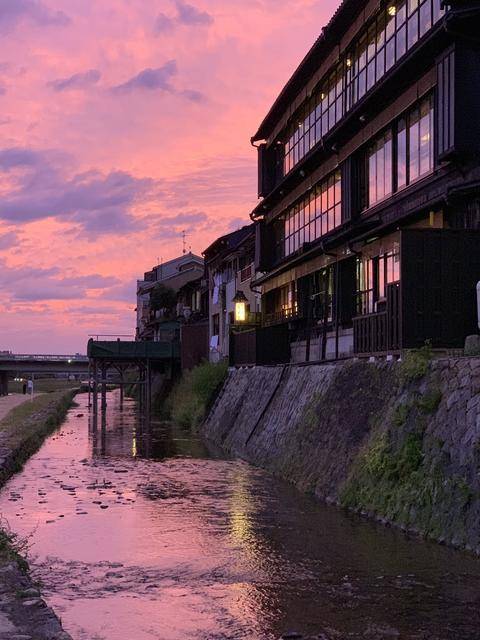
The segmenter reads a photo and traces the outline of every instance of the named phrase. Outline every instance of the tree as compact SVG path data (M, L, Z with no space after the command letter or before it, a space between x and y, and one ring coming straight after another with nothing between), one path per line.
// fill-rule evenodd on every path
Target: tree
M176 305L177 299L175 291L161 283L157 283L150 293L150 307L153 311L162 310L172 311Z

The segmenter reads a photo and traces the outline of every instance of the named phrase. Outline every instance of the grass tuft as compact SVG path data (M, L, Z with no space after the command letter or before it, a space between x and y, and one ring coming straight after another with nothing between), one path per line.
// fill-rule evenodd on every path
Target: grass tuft
M220 364L204 363L185 373L170 395L167 404L172 420L180 426L195 428L199 426L205 417L211 403L224 381L228 370L227 364Z

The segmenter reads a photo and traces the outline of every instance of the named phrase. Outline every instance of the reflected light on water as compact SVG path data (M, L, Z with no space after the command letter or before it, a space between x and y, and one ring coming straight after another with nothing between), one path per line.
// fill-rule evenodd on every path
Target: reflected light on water
M478 561L435 545L407 541L402 534L375 526L318 504L260 470L238 460L225 460L198 438L173 425L141 419L132 400L120 407L118 393L109 396L107 413L95 419L88 411L86 396L78 396L79 407L71 411L65 424L6 486L0 496L0 508L13 530L22 536L31 535L33 576L42 581L47 602L56 609L75 640L276 640L291 630L335 640L398 637L404 640L477 640L480 626L480 567Z

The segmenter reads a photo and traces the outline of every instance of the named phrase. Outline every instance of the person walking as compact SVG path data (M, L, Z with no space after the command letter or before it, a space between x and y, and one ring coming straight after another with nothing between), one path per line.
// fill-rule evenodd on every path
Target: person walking
M27 384L24 380L22 390L23 391L23 395L26 395L27 391Z
M27 383L27 390L29 395L33 396L33 380L29 379Z

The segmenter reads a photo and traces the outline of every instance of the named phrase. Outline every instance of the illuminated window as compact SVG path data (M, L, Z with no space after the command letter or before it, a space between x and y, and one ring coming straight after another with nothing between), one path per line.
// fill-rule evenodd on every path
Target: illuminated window
M392 249L377 256L360 258L357 261L357 314L362 315L378 312L380 305L384 303L387 295L387 286L399 282L401 277L400 268L400 255L398 243L394 243Z
M342 224L342 217L341 172L337 171L322 181L285 214L283 218L279 219L274 227L275 247L275 254L277 261L296 252L306 243L313 242L327 234Z
M296 114L282 138L286 138L284 160L284 174L288 174L323 137L336 126L340 120L407 52L411 48L441 19L445 12L441 7L441 0L399 0L388 4L359 36L345 56L329 71L311 96L305 102Z

